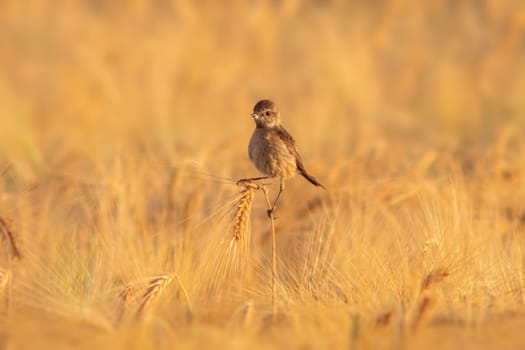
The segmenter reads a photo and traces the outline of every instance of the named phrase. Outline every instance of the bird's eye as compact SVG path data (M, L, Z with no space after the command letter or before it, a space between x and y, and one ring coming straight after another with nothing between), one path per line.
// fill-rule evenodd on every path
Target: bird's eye
M267 111L263 114L266 116L270 116L271 113L268 111Z

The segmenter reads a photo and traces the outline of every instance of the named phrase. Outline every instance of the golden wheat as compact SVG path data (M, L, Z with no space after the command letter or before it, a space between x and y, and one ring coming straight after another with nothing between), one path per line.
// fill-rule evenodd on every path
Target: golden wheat
M233 288L238 292L243 289L242 284L249 261L249 247L250 243L249 218L254 197L255 190L259 188L257 184L250 182L239 182L239 185L243 187L240 192L236 195L234 202L234 207L235 213L232 221L229 227L232 234L225 239L221 239L220 249L222 253L216 257L217 263L213 265L213 271L211 281L208 288L208 292L209 298L220 299Z
M158 276L150 280L146 291L143 295L139 306L137 310L137 316L143 315L144 311L151 306L154 300L158 298L167 287L175 281L182 292L186 306L187 321L190 322L193 320L193 309L188 292L187 291L179 277L176 273L170 273ZM127 300L133 291L134 290L129 291L129 288L125 288L119 295L122 301L127 303Z
M426 274L421 283L421 285L420 290L423 291L427 289L431 286L442 281L450 275L449 271L445 268L437 268L427 273L429 274Z
M145 309L147 309L151 305L154 300L158 298L164 289L174 281L172 280L178 279L178 276L174 273L170 273L154 277L149 283L146 291L142 297L142 301L137 311L137 316L142 315Z
M233 229L233 235L234 239L238 241L245 237L252 205L253 200L254 196L255 190L259 188L256 184L249 182L245 182L241 184L245 187L240 191L236 205L236 210L232 225Z

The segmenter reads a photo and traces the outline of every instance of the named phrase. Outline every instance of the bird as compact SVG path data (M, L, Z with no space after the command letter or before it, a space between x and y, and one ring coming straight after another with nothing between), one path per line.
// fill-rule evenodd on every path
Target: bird
M250 139L248 149L248 154L251 161L259 171L266 176L240 180L237 182L252 181L273 178L280 178L280 184L279 191L274 201L272 206L268 211L268 216L271 216L276 207L277 202L285 187L285 180L299 174L312 184L327 190L316 178L309 174L305 168L301 157L297 149L296 142L286 129L281 125L280 113L273 101L267 99L263 99L256 103L251 114L256 126L254 131Z

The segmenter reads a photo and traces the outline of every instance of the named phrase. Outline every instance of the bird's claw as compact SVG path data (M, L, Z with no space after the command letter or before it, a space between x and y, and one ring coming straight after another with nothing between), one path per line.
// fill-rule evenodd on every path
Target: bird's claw
M261 189L262 187L250 179L240 179L242 180L238 180L236 183L237 186L243 186L246 188L256 189Z
M249 179L241 179L236 182L237 187L238 186L245 186L252 183L253 182Z
M268 218L278 219L276 218L278 217L273 216L273 215L275 208L272 208L267 210L267 214Z

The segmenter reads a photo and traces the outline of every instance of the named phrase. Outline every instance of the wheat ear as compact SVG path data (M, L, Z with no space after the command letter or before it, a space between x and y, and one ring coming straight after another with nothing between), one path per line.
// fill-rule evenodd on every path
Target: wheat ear
M168 273L170 274L161 275L154 278L149 282L148 287L146 291L143 296L142 301L139 307L137 312L137 316L141 315L145 309L149 307L151 304L173 280L178 278L175 273Z
M237 241L241 239L246 231L249 216L251 209L252 204L255 190L259 188L259 185L249 182L244 182L244 189L240 191L236 206L236 211L235 216L233 220L233 236Z
M440 282L450 275L448 269L444 268L438 268L428 273L423 279L421 283L420 292L422 292L425 290L429 289L430 287L431 286Z
M170 273L155 277L149 282L148 287L146 291L143 296L142 301L137 311L137 316L142 315L145 309L149 307L154 300L161 294L164 289L174 281L177 282L184 296L185 301L187 305L187 316L188 322L191 322L193 318L193 311L192 307L187 290L182 283L176 273Z

